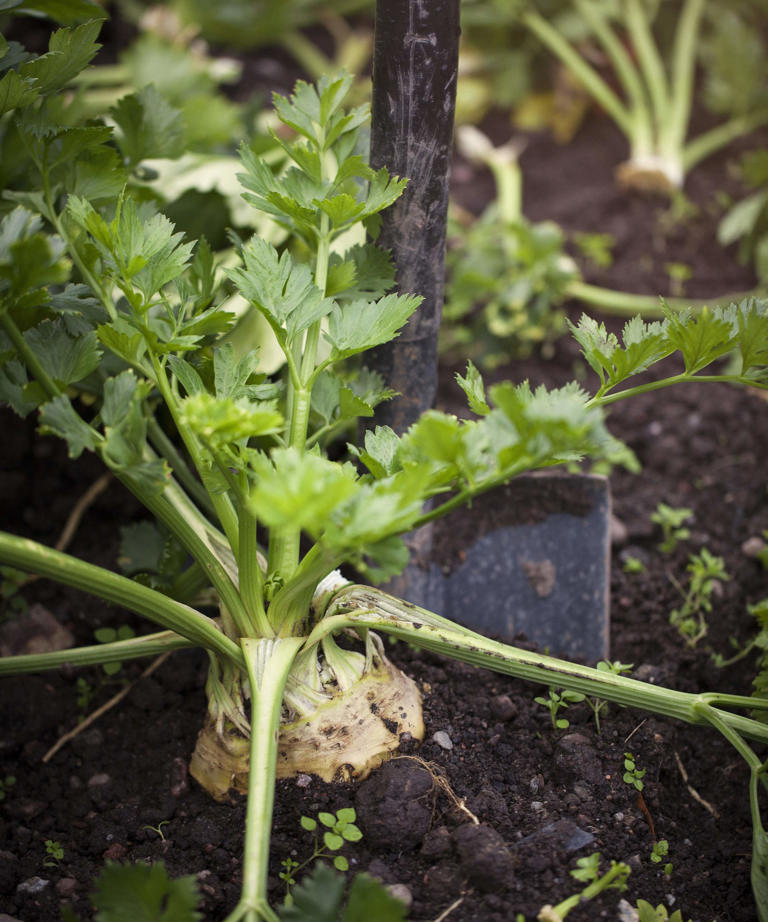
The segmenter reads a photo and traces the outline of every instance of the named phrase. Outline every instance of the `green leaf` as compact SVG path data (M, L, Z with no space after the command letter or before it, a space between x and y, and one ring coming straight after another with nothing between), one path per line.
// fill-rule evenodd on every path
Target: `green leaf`
M689 309L683 312L676 313L666 308L668 337L673 346L681 351L687 373L693 374L701 370L732 349L736 338L736 329L732 319L725 315L722 309L717 308L713 311L706 307L694 312Z
M52 321L47 320L26 331L24 335L25 341L51 377L62 387L79 382L99 367L102 354L98 347L98 340L94 332L75 338L69 335L62 318L58 318Z
M20 6L22 11L34 11L64 25L70 25L87 20L102 19L106 16L103 6L93 0L20 0L19 4L13 6Z
M406 922L406 908L403 902L394 897L384 886L381 882L366 874L357 874L354 879L350 891L347 905L342 922L373 922Z
M314 831L317 826L317 822L313 819L303 815L300 819L300 824L302 828L308 831Z
M485 388L482 377L480 373L470 360L467 366L466 378L462 378L458 373L456 379L459 385L465 393L468 399L470 409L479 416L485 416L490 412L490 408L487 402L485 394Z
M376 479L381 479L401 469L400 458L400 439L394 431L389 427L376 426L375 430L366 430L364 438L364 450L360 450L356 446L348 445L349 450L358 457Z
M326 293L333 296L339 301L378 299L391 290L395 283L394 266L389 252L373 244L365 244L352 247L341 257L335 254L332 256Z
M342 847L344 843L343 838L338 834L331 832L326 832L323 836L324 845L331 851L336 851Z
M280 256L274 247L263 239L254 237L241 249L245 267L230 270L226 273L235 283L243 295L261 311L269 321L279 339L289 342L333 309L333 301L326 299L314 284L310 268L304 264L295 265L287 250Z
M123 865L109 862L97 880L96 892L91 897L96 910L96 922L196 922L203 917L196 909L200 901L196 878L192 875L171 880L162 863L129 865Z
M133 94L122 97L110 112L119 129L118 144L123 155L132 167L144 160L152 158L178 158L185 152L185 130L181 111L173 107L153 85L149 84Z
M358 301L342 306L336 306L330 314L326 338L333 347L333 356L335 360L348 357L371 348L391 341L423 300L420 296L391 294L377 301Z
M293 899L291 905L284 905L279 908L278 914L282 922L339 922L345 883L344 878L334 873L328 866L321 862L317 862L311 874L305 877L294 889L292 895ZM370 914L366 919L371 920Z
M181 384L188 396L205 392L205 386L197 370L187 361L177 355L169 355L168 364L173 374Z
M717 240L723 246L727 246L752 233L764 209L768 208L768 189L764 189L750 195L733 205L720 222L717 229Z
M738 328L738 347L742 360L741 374L746 373L750 368L768 366L768 301L759 301L755 299L743 300L737 307L732 306L731 310L735 315Z
M121 527L120 532L120 549L117 563L126 575L132 576L138 573L147 572L154 573L158 571L160 559L163 552L165 540L154 522L144 521Z
M33 79L35 87L41 95L47 95L65 86L89 64L101 46L95 41L102 27L102 18L71 28L62 28L53 33L49 41L49 52L24 63L19 67L19 75L25 79Z
M0 401L7 402L19 416L25 417L38 406L37 400L30 399L29 393L25 392L28 382L27 370L23 364L15 360L11 360L0 365Z
M332 513L355 493L357 488L355 472L351 465L340 465L315 454L298 452L294 447L274 449L270 457L259 455L254 459L253 468L257 478L249 499L249 510L270 527L289 527L304 530L313 535L318 535L324 530Z
M40 94L35 81L32 77L23 78L14 70L8 70L0 80L0 116L16 108L20 108L31 105Z
M626 323L622 332L623 348L615 335L607 332L604 325L583 314L577 327L569 324L574 337L581 347L583 355L599 376L604 386L613 387L633 375L638 374L673 351L675 346L667 337L667 324L658 322L644 323L640 317L636 317Z
M66 396L60 395L42 406L40 413L40 432L44 434L52 433L66 440L68 445L68 453L71 458L78 458L84 449L94 450L97 444L95 434L76 412Z
M207 393L192 394L181 403L181 420L206 443L215 448L220 448L252 437L274 433L280 431L283 425L283 418L274 405L268 402L254 403L242 398L238 400L219 398Z

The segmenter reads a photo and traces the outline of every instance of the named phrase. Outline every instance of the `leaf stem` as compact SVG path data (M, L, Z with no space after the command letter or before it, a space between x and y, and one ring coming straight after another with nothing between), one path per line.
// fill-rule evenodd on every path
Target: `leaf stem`
M50 548L31 540L0 532L0 559L6 564L28 572L32 572L84 591L139 614L216 653L241 666L242 657L236 645L220 631L213 621L191 607L170 598L159 592L123 576ZM15 658L0 659L0 671L8 671L8 666Z

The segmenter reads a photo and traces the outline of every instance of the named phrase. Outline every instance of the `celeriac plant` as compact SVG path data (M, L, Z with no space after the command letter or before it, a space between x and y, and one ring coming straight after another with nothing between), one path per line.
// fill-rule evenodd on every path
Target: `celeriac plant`
M392 339L419 305L417 294L394 294L390 259L372 244L349 243L361 223L374 233L376 215L398 198L406 181L369 168L360 149L368 108L343 109L350 77L322 78L315 87L299 82L291 98L275 97L277 115L293 136L279 135L292 166L278 174L245 145L241 151L243 198L287 229L296 245L281 252L258 236L239 243L240 265L223 271L204 241L185 242L169 221L114 178L118 155L110 125L67 126L55 94L93 56L98 23L55 32L55 72L45 55L7 70L6 124L24 139L38 187L11 193L18 203L0 222L0 396L20 415L37 412L41 430L64 438L72 457L94 451L187 555L178 575L146 584L1 531L0 564L49 577L122 606L161 626L158 633L54 653L0 659L0 675L129 659L197 645L209 652L208 709L191 763L192 775L218 799L235 789L247 792L242 895L227 921L278 918L267 902L269 838L276 776L311 771L326 779L363 775L396 748L403 733L419 739L424 731L417 687L388 661L377 632L508 674L572 691L719 728L749 761L755 830L755 888L763 919L768 918L767 842L756 807L763 764L744 740L768 741L768 727L732 710L759 706L755 699L713 694L689 695L499 644L369 586L350 584L337 569L347 563L374 581L401 571L408 557L401 536L524 471L616 454L617 444L604 425L603 408L627 396L690 381L726 381L768 388L768 304L753 300L714 311L671 313L658 323L630 320L620 340L586 317L572 330L601 383L592 396L574 384L554 390L500 382L487 390L473 365L459 380L475 417L467 420L430 410L403 435L377 427L341 461L328 458L326 441L392 395L378 379L352 363L368 349ZM265 318L286 361L280 380L259 374L258 353L239 354L226 298L234 288ZM629 379L674 353L683 359L681 372L630 386ZM715 359L736 352L735 372L709 370ZM79 152L85 171L74 170L64 152ZM213 597L218 617L204 613Z
M619 168L618 179L626 185L652 191L671 192L681 187L691 168L735 139L768 121L768 106L755 104L747 111L736 114L692 139L688 138L695 83L696 55L705 0L685 0L680 11L668 62L653 29L653 11L659 6L639 0L620 0L617 29L611 19L612 5L598 3L594 0L574 0L575 9L589 27L605 55L621 91L621 97L576 47L534 9L526 9L522 15L523 22L572 72L582 86L607 113L626 137L630 146L630 158ZM625 35L631 40L631 50L625 46Z

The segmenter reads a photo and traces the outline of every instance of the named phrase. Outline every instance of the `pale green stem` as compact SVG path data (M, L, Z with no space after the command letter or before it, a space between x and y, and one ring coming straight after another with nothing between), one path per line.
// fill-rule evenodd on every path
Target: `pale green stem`
M646 92L641 82L637 69L626 50L598 6L590 0L577 0L576 4L582 17L592 28L610 59L614 69L630 102L635 126L632 135L633 156L646 156L653 151L653 125Z
M32 572L99 597L150 619L186 638L233 661L240 666L242 660L237 646L219 630L213 621L191 607L169 598L163 594L130 579L28 539L0 532L0 562L28 572ZM7 668L8 660L0 660Z
M552 911L555 918L564 919L570 911L583 902L592 899L608 888L616 878L628 873L628 865L614 864L605 874L587 886L584 890L569 897L565 900L553 907Z
M157 386L172 417L175 425L196 468L202 477L205 469L205 465L199 445L194 435L186 427L181 424L178 401L167 379L164 366L155 355L150 354L155 373ZM237 554L239 531L237 516L230 498L227 494L207 491L223 529L233 550Z
M647 318L663 318L665 314L659 297L621 292L592 285L579 280L568 283L565 292L566 297L578 299L597 308L606 313L614 315L631 317L639 314ZM672 311L679 312L691 307L695 309L722 304L738 303L745 298L760 296L763 292L760 288L746 292L726 294L706 299L665 298L664 302Z
M704 0L686 0L678 22L674 44L672 64L671 101L668 117L665 121L660 139L661 156L672 158L681 163L683 150L687 133L693 96L694 84L696 47Z
M751 386L762 389L768 389L768 384L757 382L753 382L738 375L706 375L683 372L677 375L657 381L650 382L610 394L596 394L588 403L589 407L596 405L603 406L608 405L623 399L658 390L671 386L686 383L706 382L711 383L726 383Z
M609 114L629 140L633 137L634 124L631 114L611 88L574 48L545 19L535 12L529 12L523 15L524 22L537 36L573 73L582 85Z
M703 133L688 143L684 148L682 154L682 161L683 167L686 172L701 161L711 155L737 138L763 125L768 123L768 109L763 108L751 113L734 117L710 130Z
M306 450L311 406L311 392L314 376L322 321L317 320L309 329L306 334L299 371L299 385L293 389L290 410L290 419L288 444L301 453ZM289 527L275 528L270 538L269 555L269 571L278 574L284 580L290 579L298 566L300 551L300 530ZM322 214L317 252L314 284L325 295L330 254L330 227L328 215Z
M150 656L154 656L178 649L188 649L197 645L193 642L172 631L163 631L126 640L67 649L39 654L26 654L9 657L0 657L0 674L23 674L54 669L64 666L78 667L103 664Z
M278 737L284 687L297 654L303 642L303 638L285 638L278 640L258 640L244 638L241 642L251 690L250 765L249 769L243 866L243 881L240 903L224 922L243 919L247 922L256 922L261 917L271 920L276 918L267 905L267 884L270 836L274 801Z
M651 30L642 0L626 0L625 15L629 34L638 56L638 61L644 77L654 112L656 141L667 122L670 99L669 85L662 60Z
M516 158L510 161L499 162L490 155L485 161L493 174L497 192L496 201L499 217L506 223L517 223L523 218L522 203L522 172Z
M159 424L154 416L150 416L147 421L149 438L159 453L170 465L175 475L189 495L199 504L206 514L215 517L216 511L208 493L200 482L194 475L175 445Z
M284 584L274 597L269 607L269 618L275 632L280 636L290 636L298 633L306 634L310 615L310 607L315 590L320 581L340 564L344 556L340 554L335 555L315 543L307 552L296 569L291 579Z
M698 725L707 722L700 711L703 706L710 707L707 696L681 692L535 653L493 641L426 610L369 587L351 586L342 589L331 599L324 617L307 640L307 646L320 641L325 634L347 627L365 627L390 633L413 644L471 664L548 686L552 685L626 706L640 708ZM716 709L719 719L735 732L768 744L768 725L752 719Z
M264 578L261 565L258 541L257 520L242 506L239 511L240 536L238 562L239 585L240 595L259 636L270 637L274 634L264 607Z

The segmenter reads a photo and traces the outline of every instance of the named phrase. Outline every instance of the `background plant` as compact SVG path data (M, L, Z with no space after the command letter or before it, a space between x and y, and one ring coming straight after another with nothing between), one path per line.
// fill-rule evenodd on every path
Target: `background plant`
M651 522L659 526L662 532L662 539L658 546L663 553L670 553L674 551L678 543L690 537L690 531L684 524L694 516L692 510L684 507L671 507L664 503L659 503L658 507L651 515Z
M705 546L698 554L690 554L686 570L689 574L688 587L680 590L684 597L682 605L670 612L670 622L679 632L689 646L695 646L706 634L708 629L706 615L712 611L712 603L711 598L720 583L730 578L724 568L723 558L713 556Z

